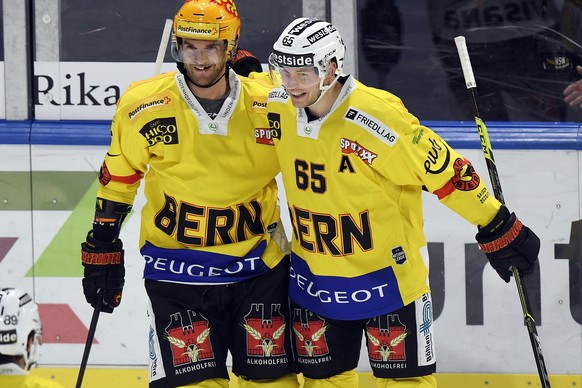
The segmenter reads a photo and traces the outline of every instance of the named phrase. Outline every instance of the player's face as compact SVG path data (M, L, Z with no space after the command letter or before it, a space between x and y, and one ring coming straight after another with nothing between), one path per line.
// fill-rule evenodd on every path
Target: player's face
M320 77L317 68L313 67L282 67L278 69L282 83L290 97L294 106L298 108L304 108L314 103L318 98L321 93L320 86Z
M189 77L197 84L203 86L209 85L213 83L219 78L223 76L225 72L226 62L226 46L224 41L213 41L203 40L183 39L182 44L180 48L182 59Z

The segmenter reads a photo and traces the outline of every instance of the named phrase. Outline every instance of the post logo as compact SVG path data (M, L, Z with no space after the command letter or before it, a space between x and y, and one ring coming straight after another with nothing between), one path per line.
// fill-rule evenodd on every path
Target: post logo
M176 36L189 39L196 39L219 40L219 27L220 27L218 23L202 23L192 22L184 20L178 20L176 27Z
M172 101L169 96L162 96L158 97L155 97L149 101L141 102L134 108L128 113L128 117L131 121L140 113L145 110L162 106L169 105Z
M264 98L258 97L253 97L254 98L251 98L252 103L251 104L252 109L265 110L267 109L267 100L263 97Z

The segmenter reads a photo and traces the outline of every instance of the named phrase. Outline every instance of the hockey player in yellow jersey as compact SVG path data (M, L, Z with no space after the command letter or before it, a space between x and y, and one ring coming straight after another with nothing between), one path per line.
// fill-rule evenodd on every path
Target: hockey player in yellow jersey
M149 384L152 388L184 386L228 387L227 354L232 354L232 369L242 387L298 387L289 341L288 302L289 245L281 223L276 180L279 168L272 143L263 141L262 133L268 132L266 105L269 88L257 81L238 76L230 67L236 65L240 19L233 1L188 0L174 17L172 51L178 70L133 83L120 98L111 127L111 142L99 175L100 183L93 226L82 246L83 286L87 302L98 307L101 289L103 293L101 310L109 313L120 304L124 280L124 250L119 236L122 223L132 207L140 182L144 181L145 204L141 212L140 249L144 262L145 287L149 298L150 335Z
M38 361L42 344L42 326L38 306L33 300L28 293L20 289L14 288L0 288L0 387L5 388L63 388L60 384L50 380L30 375L29 371Z
M306 387L358 387L356 370L362 339L366 335L369 359L378 387L435 387L436 356L433 339L431 298L428 280L426 239L423 232L422 191L424 187L448 207L478 228L477 240L492 265L505 281L509 283L511 265L515 265L525 274L534 269L540 245L538 237L491 195L469 161L452 148L437 134L421 124L405 107L399 98L385 91L365 86L351 76L342 74L345 47L337 29L328 22L301 17L289 24L274 45L269 61L274 81L283 85L270 93L268 103L270 130L280 164L293 229L290 281L292 333L298 371L303 373Z

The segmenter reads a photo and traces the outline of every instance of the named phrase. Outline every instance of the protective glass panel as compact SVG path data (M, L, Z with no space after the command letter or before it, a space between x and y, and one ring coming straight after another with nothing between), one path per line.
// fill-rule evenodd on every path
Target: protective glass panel
M454 40L457 35L465 36L477 84L478 105L481 116L486 120L515 121L579 121L582 117L580 108L573 109L564 102L564 91L568 85L582 78L576 70L576 65L582 65L582 6L575 0L556 1L538 0L532 1L496 0L492 1L450 0L413 1L397 0L381 1L366 0L357 2L358 16L358 68L360 80L370 85L386 89L401 97L410 110L422 120L472 120L471 100L468 96Z

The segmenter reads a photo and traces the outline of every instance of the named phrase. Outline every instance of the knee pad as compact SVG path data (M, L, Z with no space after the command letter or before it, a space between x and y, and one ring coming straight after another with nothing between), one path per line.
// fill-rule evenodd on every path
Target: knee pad
M404 378L396 378L392 379L384 378L376 378L376 387L379 388L437 388L436 379L434 375L426 375L428 376L423 376Z
M299 388L299 384L296 373L291 373L276 379L258 380L245 380L239 377L238 380L238 384L240 388Z
M303 388L358 388L358 377L357 373L355 369L349 371L343 372L328 378L322 379L313 379L305 377Z

